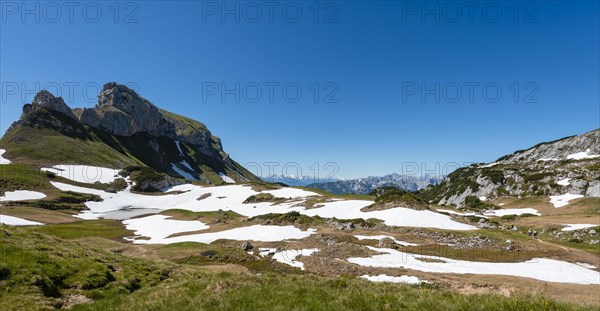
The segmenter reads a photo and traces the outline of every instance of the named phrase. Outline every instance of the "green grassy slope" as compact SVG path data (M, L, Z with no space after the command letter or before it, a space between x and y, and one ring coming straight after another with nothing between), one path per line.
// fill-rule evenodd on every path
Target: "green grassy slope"
M74 310L323 310L396 310L400 309L419 310L584 310L584 308L547 299L542 296L521 296L508 298L495 295L463 295L426 285L416 286L397 284L378 284L354 278L323 277L299 272L287 273L256 265L251 271L261 273L255 274L233 269L229 271L197 265L194 261L177 256L200 256L201 244L187 243L155 247L155 252L168 255L162 259L144 259L143 252L126 256L120 253L121 248L113 247L111 252L84 240L66 240L41 232L40 228L15 228L0 226L0 298L3 310L49 310L57 308L70 307ZM55 228L45 232L64 236L71 228ZM123 245L106 240L109 245ZM105 236L100 230L92 234ZM72 305L74 300L81 303Z

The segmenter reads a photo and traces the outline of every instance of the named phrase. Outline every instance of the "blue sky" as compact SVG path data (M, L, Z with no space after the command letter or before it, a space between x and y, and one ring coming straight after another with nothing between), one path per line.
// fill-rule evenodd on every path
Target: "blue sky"
M543 142L600 128L599 89L599 9L597 1L481 2L471 9L460 2L431 1L423 2L406 1L290 2L280 2L271 13L264 3L235 2L193 1L151 1L132 3L79 2L71 9L61 2L3 2L0 27L0 78L2 85L0 128L2 132L19 116L23 104L31 101L37 87L49 86L50 91L57 90L71 107L92 107L97 85L110 81L130 84L159 107L203 121L223 142L225 150L242 165L260 166L262 175L269 173L269 162L279 163L273 172L297 174L294 167L300 167L304 175L315 175L317 162L320 177L335 173L325 165L332 161L338 168L335 176L354 177L412 171L424 162L429 173L442 173L460 163L492 161L505 154ZM273 90L272 103L268 91Z

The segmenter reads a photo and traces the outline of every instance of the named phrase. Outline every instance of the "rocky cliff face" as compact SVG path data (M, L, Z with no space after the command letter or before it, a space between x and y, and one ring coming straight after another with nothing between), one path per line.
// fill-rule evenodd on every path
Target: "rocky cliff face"
M551 142L539 144L526 150L520 150L500 158L496 162L485 164L476 164L459 169L451 174L438 186L429 187L424 193L426 197L436 203L448 205L463 206L466 198L470 196L492 198L507 196L517 197L561 195L566 193L583 195L589 197L600 197L600 128L581 135L569 137Z
M220 139L212 134L202 123L161 109L126 86L112 82L104 85L95 108L71 109L64 102L62 98L54 96L47 91L38 92L31 104L24 105L22 117L11 126L3 140L9 153L13 152L24 157L33 140L30 134L19 131L24 127L42 129L50 129L77 140L75 146L82 146L81 154L97 152L108 154L119 153L119 161L116 166L124 166L128 164L143 164L174 176L214 183L223 182L221 175L226 175L236 181L258 180L257 178L234 161L223 150ZM70 146L51 145L40 139L35 143L51 151L57 148L66 148ZM79 156L80 163L93 163L91 157ZM59 162L64 159L44 156L44 160ZM110 149L98 148L98 143ZM65 157L72 163L73 157ZM107 156L96 156L99 160ZM123 156L132 160L124 161ZM55 152L58 157L63 152ZM84 150L89 144L89 150Z

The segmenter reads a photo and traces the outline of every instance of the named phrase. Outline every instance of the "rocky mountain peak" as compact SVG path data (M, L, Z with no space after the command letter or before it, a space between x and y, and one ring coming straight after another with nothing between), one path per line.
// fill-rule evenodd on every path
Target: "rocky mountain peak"
M72 118L77 119L71 110L68 105L66 105L62 97L56 97L52 94L46 90L42 90L36 94L31 104L24 106L23 111L24 114L27 114L42 107L50 110L59 112Z
M99 99L95 108L89 109L84 109L81 115L81 122L92 127L104 129L113 134L121 136L130 136L142 132L155 136L175 137L175 126L167 120L156 106L146 99L142 97L128 87L114 82L109 82L104 85L102 90L98 97Z

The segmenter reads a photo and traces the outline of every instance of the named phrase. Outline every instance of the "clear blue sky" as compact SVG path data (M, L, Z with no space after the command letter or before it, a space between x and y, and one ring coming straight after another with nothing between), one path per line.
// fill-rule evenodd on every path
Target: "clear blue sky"
M361 1L321 3L316 7L312 1L282 2L272 12L260 1L258 9L243 2L228 1L225 10L240 5L238 23L234 14L222 15L222 2L202 1L149 1L115 7L113 2L80 3L71 10L60 1L58 8L43 2L2 2L0 78L2 85L0 128L2 132L20 115L22 105L33 98L36 85L60 85L62 95L71 107L93 107L94 86L108 81L133 82L140 93L159 107L203 121L223 142L225 150L241 164L255 162L263 165L263 176L269 171L263 162L279 162L278 174L286 162L297 162L305 175L312 175L311 162L320 163L322 176L324 163L335 162L339 168L337 176L356 177L404 171L407 163L426 163L431 170L436 163L490 162L503 155L541 142L581 133L600 127L599 94L599 1L541 1L530 4L510 1L482 2L475 8L450 6L444 1L410 2ZM240 103L229 93L223 102L220 90L211 89L216 85L233 89L240 82ZM431 93L421 100L422 87L433 89L439 83L440 102ZM273 102L269 102L267 82L275 82ZM475 82L473 102L464 83ZM297 85L303 92L298 102L291 102ZM73 99L67 93L70 82L76 82ZM312 84L319 83L319 97L315 102ZM494 103L495 90L499 85L503 97ZM486 99L481 93L484 85L492 83ZM263 96L254 103L256 84ZM423 10L439 13L439 23L433 13L422 16ZM289 85L287 98L281 94L284 84ZM520 91L515 104L515 81ZM462 94L455 103L457 84ZM336 90L330 102L323 98ZM296 8L300 8L303 16L296 18Z

